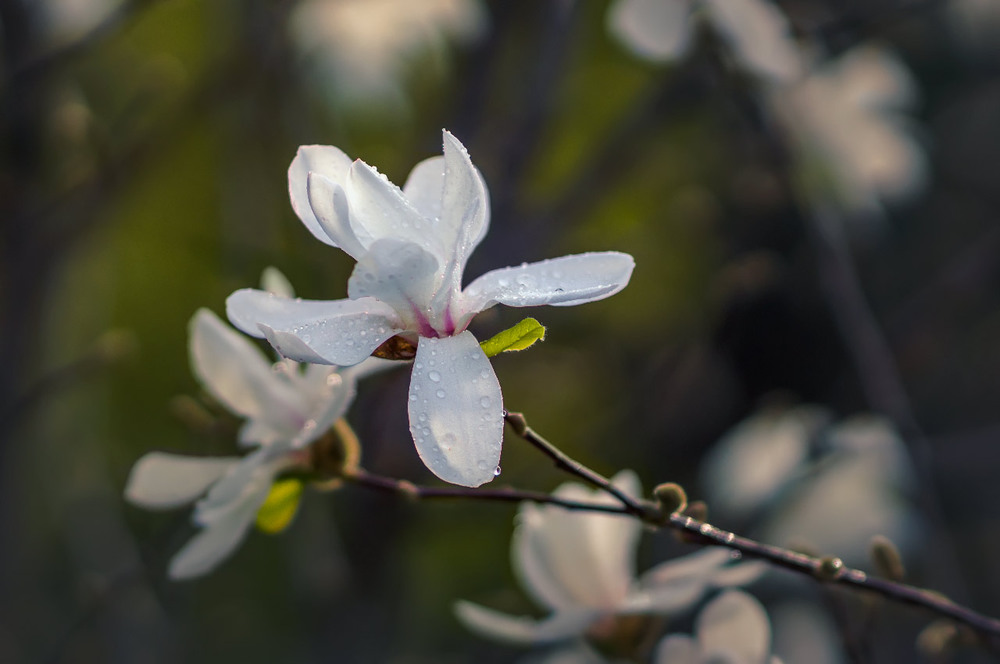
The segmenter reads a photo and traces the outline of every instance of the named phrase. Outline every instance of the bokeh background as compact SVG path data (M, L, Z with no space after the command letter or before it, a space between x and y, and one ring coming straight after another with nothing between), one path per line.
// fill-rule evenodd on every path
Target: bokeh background
M288 203L286 170L299 144L334 144L401 183L415 162L440 152L442 127L457 134L486 178L493 201L491 231L472 258L468 273L581 251L618 249L635 255L637 267L627 290L599 304L531 311L550 331L543 345L494 359L508 408L524 412L534 428L600 472L635 468L646 486L674 480L704 498L703 460L721 436L762 408L822 405L834 421L864 413L880 413L900 432L912 469L894 499L915 523L902 544L911 582L942 590L988 614L1000 614L1000 228L1000 2L947 0L781 1L798 37L826 59L871 42L896 51L919 92L903 123L927 163L925 178L904 195L862 212L808 198L769 120L760 84L702 49L674 64L645 63L608 33L608 2L585 0L0 0L0 662L509 662L523 651L482 641L461 628L450 609L458 597L525 614L534 610L509 571L512 506L465 503L414 504L356 487L307 497L293 527L277 537L253 533L234 557L206 578L178 584L165 579L165 563L192 533L187 511L149 514L124 503L121 493L132 462L151 449L198 455L230 455L238 422L197 402L202 396L187 360L187 322L199 306L222 313L228 293L257 283L266 265L281 268L304 298L344 297L352 260L311 237ZM409 439L404 405L409 372L402 368L367 381L351 413L367 469L432 484ZM870 635L871 661L915 661L914 640L930 617L907 608L883 607L874 627L858 619L860 603L837 596L854 628ZM548 491L566 479L525 443L507 434L498 484ZM819 592L784 580L759 592L770 607L789 595L827 608ZM687 549L664 532L645 537L640 568ZM480 339L518 321L526 312L495 309L475 321ZM823 518L850 524L867 509L833 495ZM991 661L981 648L956 650L958 661ZM829 662L852 661L834 641Z

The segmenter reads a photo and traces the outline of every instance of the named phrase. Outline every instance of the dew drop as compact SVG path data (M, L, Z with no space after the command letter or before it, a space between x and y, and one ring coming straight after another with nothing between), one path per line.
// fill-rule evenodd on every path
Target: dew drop
M409 397L409 400L414 402L417 400L417 396L415 394L411 394Z
M441 389L440 389L436 391L436 396L443 399L446 395L445 391Z
M423 422L427 421L427 417L426 413L420 413L418 416L418 421Z
M502 471L501 467L498 465L494 470L494 477L496 477L500 475Z
M433 370L428 373L428 377L431 381L436 382L440 382L441 378L441 374L437 371L433 371Z
M490 407L491 403L491 401L490 397L483 397L480 399L480 403L481 407L485 409Z

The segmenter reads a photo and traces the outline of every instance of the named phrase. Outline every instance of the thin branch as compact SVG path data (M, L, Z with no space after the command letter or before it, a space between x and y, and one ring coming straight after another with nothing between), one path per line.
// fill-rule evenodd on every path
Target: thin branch
M417 485L408 481L376 475L359 468L344 474L343 479L348 482L380 491L397 494L410 499L420 500L427 499L459 499L514 503L527 502L555 505L569 510L611 513L629 516L634 514L625 507L563 499L544 492L525 491L511 488L487 489L471 489L455 487L432 487Z
M552 460L556 467L581 479L592 486L601 489L619 500L629 513L645 521L662 519L662 513L651 503L635 499L613 485L610 480L568 456L528 426L523 414L514 412L505 412L505 418L517 435L531 444Z
M755 541L681 514L677 513L670 516L669 527L682 533L694 543L732 548L739 551L742 555L764 560L778 567L811 576L822 582L850 587L870 592L896 602L920 607L963 623L982 633L1000 638L1000 621L984 615L956 603L942 594L910 585L872 576L860 570L846 567L838 557L815 557Z

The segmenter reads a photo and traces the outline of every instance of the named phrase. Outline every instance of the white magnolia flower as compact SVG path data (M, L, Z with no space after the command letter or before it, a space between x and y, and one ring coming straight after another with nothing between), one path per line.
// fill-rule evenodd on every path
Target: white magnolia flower
M685 55L690 49L696 30L696 22L701 12L716 33L725 40L742 67L751 72L773 80L786 81L793 79L801 72L801 60L797 45L790 35L788 20L781 10L769 0L619 0L612 7L608 17L609 30L638 56L656 62L672 61Z
M759 514L755 529L762 540L778 544L801 543L821 552L839 556L851 565L867 562L871 537L879 533L888 537L904 551L913 542L917 524L905 496L914 478L904 445L888 421L880 417L859 415L830 426L830 415L817 407L801 407L782 412L765 412L746 419L725 436L706 459L701 477L710 507L724 518L742 519Z
M667 636L658 643L654 664L781 664L779 659L771 655L771 628L765 609L753 596L738 590L731 590L721 594L706 605L695 619L695 637L676 634Z
M879 213L882 201L901 200L915 193L926 182L927 166L925 154L909 131L905 114L913 105L917 95L915 83L904 65L888 49L870 46L856 48L791 86L774 90L771 100L777 115L790 132L808 185L816 192L831 191L835 200L849 209L860 212Z
M211 571L239 545L280 472L309 463L308 446L344 414L354 398L358 376L373 365L342 370L327 366L309 366L303 371L286 359L274 365L247 339L227 326L213 312L203 309L196 313L190 324L190 347L192 370L207 391L229 410L248 419L240 431L240 445L257 448L245 457L190 457L158 452L146 454L132 468L125 491L126 498L134 504L151 509L169 509L191 503L205 494L196 504L192 520L203 529L170 561L169 574L174 580L198 576Z
M321 73L334 86L339 97L347 97L349 102L376 99L389 100L400 95L399 79L415 56L431 55L443 60L448 41L469 42L484 34L488 16L478 0L311 0L305 0L297 6L290 24L297 45L302 51L315 58Z
M422 461L443 481L475 487L492 479L500 457L503 424L501 390L492 366L467 326L476 314L499 303L518 307L544 305L568 306L604 299L626 286L635 263L630 255L614 252L580 254L488 272L462 289L465 262L488 230L489 204L486 186L461 143L445 130L443 156L427 159L415 166L402 190L361 160L352 161L335 146L302 146L288 171L292 206L307 228L321 241L341 249L358 261L348 284L348 299L333 301L294 300L251 289L236 291L226 302L230 320L241 330L267 339L283 356L300 361L348 366L362 361L387 340L398 334L417 344L409 395L410 430Z
M537 603L552 612L547 618L514 617L463 600L455 604L456 615L468 628L487 637L525 645L550 643L587 636L607 636L614 631L615 620L635 616L676 613L690 606L713 588L749 583L759 577L765 569L762 562L734 563L729 549L708 549L658 565L636 579L635 555L643 525L635 518L590 512L571 512L557 506L522 504L512 544L512 566L523 588ZM617 504L615 499L603 492L568 482L556 490L553 495L570 500ZM613 478L613 485L635 497L641 494L638 478L630 471L622 471Z

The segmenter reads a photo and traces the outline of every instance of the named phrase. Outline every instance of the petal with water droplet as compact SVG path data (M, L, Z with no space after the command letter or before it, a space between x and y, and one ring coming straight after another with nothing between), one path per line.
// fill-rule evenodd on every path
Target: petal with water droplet
M501 389L491 365L472 334L467 331L453 337L420 339L410 385L410 397L425 394L436 395L425 402L419 399L409 401L410 430L421 458L430 470L442 480L464 486L475 487L492 480L500 458L503 422ZM428 361L433 351L446 371L437 373L438 381L432 380ZM482 398L489 398L491 405L490 418L483 420ZM420 415L426 415L426 422L421 422Z
M627 285L634 267L634 260L630 255L618 252L601 252L573 255L524 265L493 270L476 279L462 292L466 311L482 311L497 303L518 307L545 305L570 306L603 299L617 293Z
M351 160L344 152L333 146L310 145L300 147L288 171L289 192L292 206L295 212L310 232L318 239L331 246L339 246L335 238L330 235L315 214L309 200L308 187L308 173L318 173L334 183L344 187L351 164Z
M364 298L356 300L314 301L283 298L265 292L252 289L241 289L227 298L227 313L231 322L241 330L253 336L266 338L281 354L290 359L317 364L332 364L347 366L359 363L384 341L405 328L393 309L388 305L373 298ZM358 332L363 329L367 332L363 337Z

